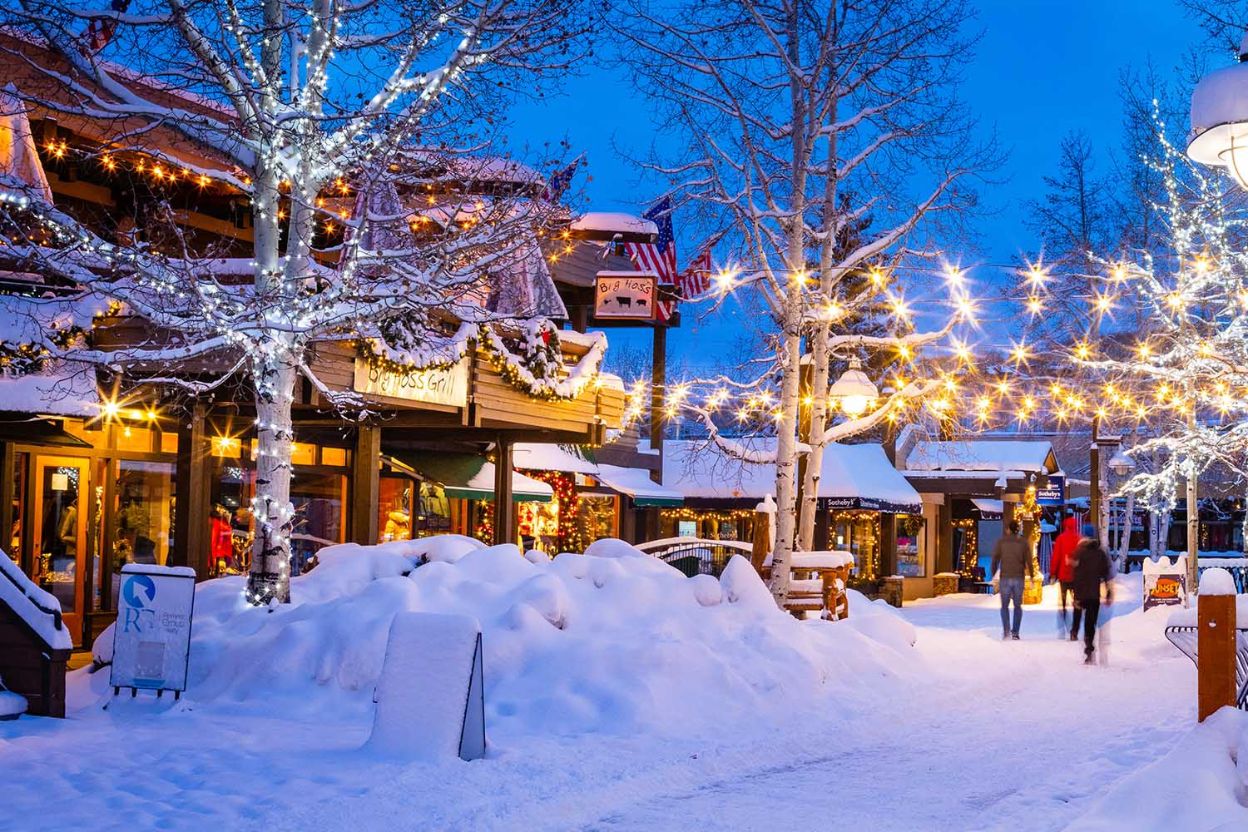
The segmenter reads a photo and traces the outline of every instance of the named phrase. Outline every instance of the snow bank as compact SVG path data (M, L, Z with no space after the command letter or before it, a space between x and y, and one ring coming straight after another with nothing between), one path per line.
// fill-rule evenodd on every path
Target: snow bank
M188 695L193 703L235 703L310 715L331 706L371 715L391 622L398 612L411 611L472 616L483 632L486 715L491 735L614 733L689 733L811 708L816 697L853 689L864 694L868 678L872 697L909 667L896 653L914 642L913 626L859 596L851 604L851 622L799 621L776 609L767 589L744 557L733 558L719 581L704 575L691 578L619 541L598 541L587 555L562 553L552 560L523 558L514 546L476 547L453 560L445 557L449 548L470 548L461 540L433 544L417 540L371 546L342 545L321 550L319 567L292 580L292 604L253 609L242 600L242 576L207 581L197 588Z
M28 705L27 700L22 696L16 693L5 690L0 686L0 720L15 719L26 712Z
M1085 815L1067 828L1067 832L1126 832L1145 829L1213 832L1248 829L1248 809L1240 802L1248 787L1248 713L1224 708L1188 733L1166 756L1121 780Z

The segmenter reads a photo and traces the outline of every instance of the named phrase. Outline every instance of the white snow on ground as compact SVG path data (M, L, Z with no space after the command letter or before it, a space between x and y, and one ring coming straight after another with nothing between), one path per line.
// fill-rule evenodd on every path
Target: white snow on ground
M1115 786L1194 736L1195 669L1161 637L1167 611L1139 612L1140 575L1122 577L1098 666L1083 667L1080 646L1057 638L1053 597L1025 613L1021 642L1001 642L996 597L956 596L908 605L903 616L855 595L849 622L798 622L776 612L747 562L735 562L718 588L608 544L604 557L521 558L512 548L479 549L461 542L455 554L412 569L420 553L407 543L326 551L317 570L294 580L296 603L270 612L244 606L239 578L209 582L198 588L190 693L180 704L122 697L105 710L107 674L72 674L70 719L0 722L0 767L5 771L0 829L35 829L55 806L57 826L99 829L553 829L645 830L823 828L890 830L1059 830L1113 798ZM363 749L372 723L372 697L391 616L400 609L473 615L484 632L488 758L480 761L398 762Z

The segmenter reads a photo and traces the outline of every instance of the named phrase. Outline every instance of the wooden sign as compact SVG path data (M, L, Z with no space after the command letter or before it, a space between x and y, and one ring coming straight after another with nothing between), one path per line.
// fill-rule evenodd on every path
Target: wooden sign
M448 368L432 368L402 372L393 372L359 357L355 361L353 387L356 392L395 399L463 407L467 405L468 381L468 358L465 358Z
M655 310L657 290L657 279L655 275L642 272L621 272L603 271L597 273L594 316L600 318L651 320L655 317Z

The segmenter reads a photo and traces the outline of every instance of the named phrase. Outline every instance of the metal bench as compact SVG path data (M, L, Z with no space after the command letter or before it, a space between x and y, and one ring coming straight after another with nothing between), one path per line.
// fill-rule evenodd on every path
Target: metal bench
M1242 710L1248 710L1248 628L1236 628L1236 705ZM1198 636L1199 628L1195 626L1166 626L1164 636L1178 649L1198 666Z

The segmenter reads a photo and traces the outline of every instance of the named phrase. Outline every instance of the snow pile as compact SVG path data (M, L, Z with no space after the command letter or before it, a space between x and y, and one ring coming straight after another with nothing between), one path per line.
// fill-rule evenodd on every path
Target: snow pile
M367 546L345 544L321 550L319 567L292 580L292 604L253 609L242 600L242 576L207 581L197 588L188 695L195 703L254 703L260 708L315 713L328 706L369 716L393 617L403 610L468 616L480 622L483 634L487 725L493 735L711 731L768 713L791 715L811 707L819 695L856 693L858 704L878 700L882 685L906 672L909 662L897 653L914 642L914 629L890 610L855 597L849 622L799 621L777 610L767 589L744 557L733 558L719 581L707 576L690 577L618 540L598 540L587 554L527 559L512 545L489 547L450 537Z
M28 705L27 700L19 694L4 689L0 683L0 720L4 720L15 719L26 712Z
M1123 832L1146 829L1208 831L1248 829L1248 809L1242 801L1248 790L1248 713L1224 708L1188 734L1165 756L1120 781L1085 815L1067 828L1067 832Z

